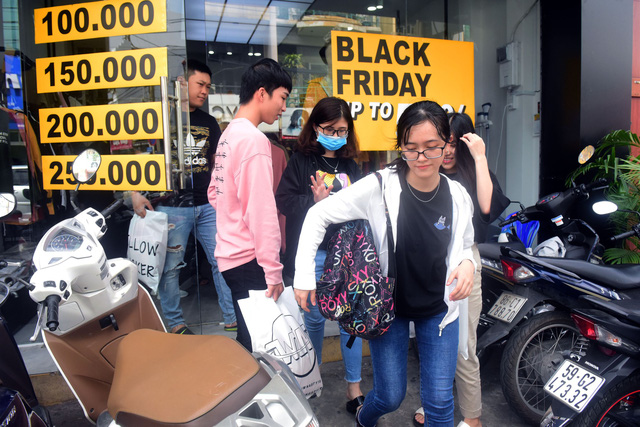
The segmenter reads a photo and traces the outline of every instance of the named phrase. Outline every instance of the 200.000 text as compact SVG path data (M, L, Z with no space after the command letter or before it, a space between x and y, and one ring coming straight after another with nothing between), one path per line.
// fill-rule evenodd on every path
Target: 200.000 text
M113 105L101 105L95 106L42 109L40 113L41 121L41 142L46 143L108 140L147 139L163 138L162 128L161 103L155 102L153 103L137 103Z

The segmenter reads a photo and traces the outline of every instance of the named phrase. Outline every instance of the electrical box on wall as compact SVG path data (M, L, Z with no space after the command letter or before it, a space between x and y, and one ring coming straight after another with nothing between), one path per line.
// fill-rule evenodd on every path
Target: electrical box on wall
M497 61L499 64L499 87L512 88L520 85L520 75L519 71L520 59L520 42L511 42L504 46L497 49Z

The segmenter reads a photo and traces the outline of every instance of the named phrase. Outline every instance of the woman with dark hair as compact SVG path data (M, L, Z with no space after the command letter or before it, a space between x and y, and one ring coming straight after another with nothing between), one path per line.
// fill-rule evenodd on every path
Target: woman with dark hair
M294 275L295 259L299 236L306 213L316 203L349 186L362 176L357 164L354 160L358 153L358 142L348 104L342 99L330 97L320 100L313 109L300 134L294 148L295 152L289 161L283 174L275 196L278 209L286 216L286 248L283 273L285 283L292 283ZM347 348L348 334L341 329L341 349L346 372L347 390L347 411L354 413L364 399L360 387L361 375L362 341L357 338L351 348ZM305 324L318 359L321 364L322 347L325 321L316 304L310 304L311 310L304 315ZM316 265L315 277L319 279L322 275L328 240L333 233L329 232L320 245L315 255Z
M444 151L444 157L441 170L448 178L460 182L471 196L474 206L474 215L473 219L475 242L472 248L476 263L480 264L480 256L476 244L486 241L487 226L495 220L510 203L509 199L503 194L496 177L489 169L485 151L485 145L481 137L476 134L471 118L465 113L448 113L451 132L450 137ZM481 274L479 269L474 276L474 285L468 300L469 311L468 322L468 359L458 356L455 380L459 406L464 419L457 427L478 427L482 425L480 419L482 410L481 395L480 364L476 354L477 328L482 306ZM414 417L414 424L418 426L423 425L424 415L420 407Z
M436 102L420 101L408 107L397 122L397 147L401 156L380 172L382 188L376 176L369 175L343 191L314 205L308 212L301 231L296 261L294 285L297 300L303 310L308 311L308 300L315 303L315 251L329 225L357 219L367 219L371 225L383 275L388 275L389 255L387 239L391 238L395 248L396 282L394 301L396 317L387 331L381 336L369 341L373 373L373 388L356 414L357 426L373 427L381 416L398 409L406 393L409 324L414 323L420 358L421 396L429 426L452 426L454 413L453 384L458 349L465 354L466 321L458 321L459 315L466 318L466 298L471 291L475 269L471 247L473 243L472 201L463 186L439 173L446 142L450 135L449 123L445 112ZM388 236L383 193L391 222L392 236Z
M488 225L497 218L508 205L510 201L502 192L496 177L488 168L488 163L485 153L485 144L481 137L476 134L471 118L466 113L449 113L449 118L451 133L449 141L446 146L441 171L450 178L460 182L467 190L472 197L475 209L474 221L475 239L476 243L483 243L486 239Z

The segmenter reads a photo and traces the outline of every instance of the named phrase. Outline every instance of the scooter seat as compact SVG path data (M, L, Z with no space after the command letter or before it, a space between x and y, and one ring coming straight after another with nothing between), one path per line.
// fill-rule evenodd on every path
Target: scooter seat
M615 265L603 265L593 264L587 261L562 258L554 258L540 257L544 262L575 273L586 279L603 286L618 290L631 290L640 288L640 265L635 264Z
M487 258L495 260L499 263L502 252L502 247L506 247L517 250L522 252L526 252L526 249L523 243L519 241L512 241L508 242L493 242L479 243L477 246L480 254L482 258Z
M213 426L240 409L270 382L270 376L244 347L226 336L175 335L148 329L139 329L126 336L119 345L113 382L110 390L107 407L110 414L120 426L167 426L178 427Z

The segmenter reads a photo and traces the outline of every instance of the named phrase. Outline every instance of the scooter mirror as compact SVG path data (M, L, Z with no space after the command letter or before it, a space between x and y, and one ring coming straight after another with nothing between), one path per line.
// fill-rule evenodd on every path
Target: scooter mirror
M4 218L10 214L15 210L16 204L16 198L14 194L10 193L0 193L0 218Z
M614 203L609 201L600 201L593 204L592 208L595 213L599 215L604 215L612 213L618 210L618 206Z
M578 160L579 164L585 164L593 155L595 151L595 150L594 146L590 145L588 145L581 151L578 157Z
M93 177L99 168L101 163L101 155L94 149L89 148L80 153L73 162L72 169L72 173L75 179L80 183L86 183Z

